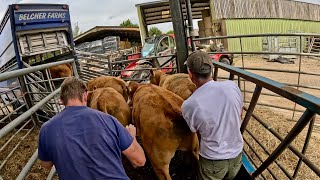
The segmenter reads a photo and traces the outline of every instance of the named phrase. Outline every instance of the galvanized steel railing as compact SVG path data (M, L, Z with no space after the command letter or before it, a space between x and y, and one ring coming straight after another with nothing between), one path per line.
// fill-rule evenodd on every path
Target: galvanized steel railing
M313 57L320 58L320 53L303 53L303 46L306 45L306 38L320 37L320 34L312 33L267 33L265 34L254 34L244 35L222 36L213 37L197 38L193 39L193 41L206 41L211 40L216 41L220 41L232 39L238 39L239 41L240 51L234 52L209 52L209 54L218 54L225 53L237 55L241 55L241 64L240 69L258 72L267 71L271 73L274 72L280 72L284 75L288 73L289 74L297 74L297 83L291 83L283 82L284 84L298 89L311 90L315 90L320 93L320 88L316 86L302 85L301 75L312 77L320 77L320 73L314 72L310 72L302 71L302 57ZM287 52L275 52L259 51L255 52L249 51L244 50L244 42L242 41L252 38L261 38L263 37L289 37L294 38L295 36L297 40L296 44L298 52L297 53ZM245 55L294 55L299 57L299 65L296 71L285 70L281 70L276 68L272 69L268 67L264 68L257 68L247 67L244 62L245 58L244 54ZM295 115L300 113L303 111L298 108L296 103L290 107L286 107L278 105L275 105L269 102L263 103L259 102L261 103L257 104L265 107L270 107L292 112L291 120L295 120ZM247 95L253 95L253 91L249 90L245 79L238 79L238 84L243 83L243 87L241 84L241 89L244 93L244 99L245 103L250 103L247 100ZM272 97L282 97L278 95L271 93L261 93L262 95ZM316 123L315 127L316 127L320 133L320 124ZM219 77L219 79L226 79L229 77Z
M218 69L222 69L230 73L229 79L233 81L236 75L238 79L242 78L255 84L256 86L249 107L245 108L246 112L241 128L241 132L247 132L268 155L268 158L264 160L254 149L252 146L252 142L248 142L245 137L245 142L262 163L259 167L251 157L248 157L257 169L252 173L253 178L260 176L267 178L261 173L267 170L275 180L278 178L271 169L269 169L270 164L274 162L283 173L290 179L295 179L300 168L302 162L308 166L319 178L320 176L320 168L304 155L308 146L316 114L320 115L320 98L314 96L275 81L232 66L227 65L214 61L214 79L218 80ZM258 101L260 95L263 88L270 90L270 91L302 106L307 109L289 132L286 137L283 137L263 120L253 113ZM250 129L246 129L251 118L252 117L277 138L281 141L281 142L275 150L271 152L262 144L258 138L254 136ZM285 149L288 149L294 153L299 159L299 160L292 176L281 163L278 162L277 159ZM301 152L296 148L290 144L308 124L310 122L303 148Z
M110 59L110 56L100 54L77 51L77 56L78 56L81 67L80 77L86 81L99 76L107 75L116 76L120 76L121 73L127 71L144 71L154 69L176 69L176 67L170 68L166 67L162 67L168 63L172 60L171 58L161 66L153 68L143 68L125 69L127 65L131 64L129 63L136 62L142 60L149 61L151 64L153 60L154 61L158 58L170 57L175 58L175 55L158 56L154 56L146 58L141 58L131 59L129 60L125 58L123 59L114 61ZM136 81L147 80L147 79L125 78L123 78L123 80L130 81Z
M0 130L0 139L5 137L9 139L4 143L0 149L0 152L7 148L10 142L19 134L23 131L25 131L27 126L32 126L27 128L27 133L23 135L11 150L7 156L0 163L0 170L1 170L23 142L36 128L38 124L38 119L42 116L36 113L38 110L43 109L46 111L50 111L54 114L61 111L60 105L56 98L60 91L60 88L54 87L53 81L55 81L58 79L51 79L50 75L48 72L48 68L61 64L72 63L74 68L74 73L77 77L77 73L75 69L75 59L67 60L51 63L31 67L25 64L26 68L9 72L5 72L0 74L0 82L9 79L21 76L23 76L22 80L24 80L23 84L27 86L27 93L20 96L14 95L13 100L0 107L3 112L4 116L0 121L1 122L5 120L13 114L15 113L19 116L9 121L6 121L6 123ZM22 99L26 102L24 97L28 95L30 97L38 94L37 98L31 98L33 106L31 107L27 107L27 110L22 114L17 114L18 110L26 106L26 103L22 104L17 108L13 108L12 110L6 110L9 112L4 112L3 109ZM38 156L37 155L37 149L24 167L19 174L18 179L24 179L36 161ZM21 91L19 86L5 91L0 93L0 94L5 95L9 92L13 92L19 90ZM45 80L41 72L43 69L48 78ZM8 137L7 136L10 132L14 133ZM32 118L35 113L36 115L36 119ZM59 78L58 80L62 80L65 78ZM15 132L11 131L15 129ZM52 179L52 173L51 176Z

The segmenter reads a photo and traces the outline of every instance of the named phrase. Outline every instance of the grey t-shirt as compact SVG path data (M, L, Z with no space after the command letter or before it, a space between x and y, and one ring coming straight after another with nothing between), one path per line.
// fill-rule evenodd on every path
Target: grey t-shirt
M183 116L190 128L191 132L199 132L201 137L200 144L200 155L206 159L221 160L234 158L239 155L243 148L243 139L240 131L241 121L241 114L243 105L243 101L241 92L237 85L232 81L225 81L221 82L209 81L196 90L182 105L182 112Z

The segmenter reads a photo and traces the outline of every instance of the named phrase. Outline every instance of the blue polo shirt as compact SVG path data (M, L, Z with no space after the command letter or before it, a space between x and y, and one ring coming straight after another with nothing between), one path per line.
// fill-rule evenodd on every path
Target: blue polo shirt
M129 147L132 143L133 139L126 129L113 117L111 116L84 106L70 106L72 107L67 107L60 113L44 124L41 128L39 138L38 156L41 161L52 161L55 166L60 179L65 180L75 179L79 180L83 179L87 180L92 179L129 179L126 174L122 163L121 152Z

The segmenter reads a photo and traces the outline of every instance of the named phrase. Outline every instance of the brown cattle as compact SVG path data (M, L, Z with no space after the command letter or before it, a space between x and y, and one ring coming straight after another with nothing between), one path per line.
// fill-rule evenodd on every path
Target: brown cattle
M150 83L153 84L163 87L172 92L178 95L185 100L191 96L192 94L196 89L196 87L189 77L189 75L187 74L180 73L171 75L163 74L162 71L158 70L151 70L150 77Z
M50 73L52 78L55 79L55 78L70 77L73 75L72 68L73 67L69 64L63 64L55 66L49 68Z
M117 77L107 76L102 76L98 77L88 81L87 85L88 91L92 91L98 88L103 88L110 87L118 91L124 98L126 102L128 99L128 91L126 82L121 79Z
M160 180L164 179L169 180L171 179L169 172L169 164L177 149L192 152L194 161L198 159L199 144L196 134L191 132L181 113L181 107L183 99L177 95L161 87L151 84L141 85L133 82L129 84L130 93L134 93L132 99L133 103L132 116L137 128L137 134L140 138L145 151L148 156L156 174Z
M102 112L107 113L113 116L124 126L129 125L131 122L131 111L128 105L122 95L114 89L109 87L105 88L99 88L91 92L91 102L87 105L94 109L98 110Z

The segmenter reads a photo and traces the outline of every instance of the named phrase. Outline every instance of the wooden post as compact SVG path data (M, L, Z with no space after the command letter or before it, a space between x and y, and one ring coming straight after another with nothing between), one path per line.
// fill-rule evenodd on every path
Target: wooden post
M139 27L140 31L141 41L142 47L144 44L145 40L148 36L148 32L146 23L145 22L143 11L141 7L142 6L137 6L137 10L139 22Z

